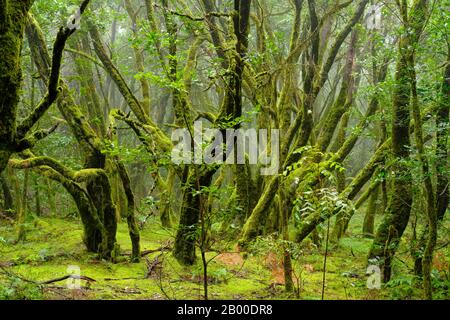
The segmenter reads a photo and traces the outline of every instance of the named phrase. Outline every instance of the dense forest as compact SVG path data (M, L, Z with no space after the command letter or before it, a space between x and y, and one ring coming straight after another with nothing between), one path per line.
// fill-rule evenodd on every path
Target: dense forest
M354 299L369 300L410 299L450 299L449 142L450 75L450 0L90 0L0 0L0 300L191 299L195 300L310 299Z

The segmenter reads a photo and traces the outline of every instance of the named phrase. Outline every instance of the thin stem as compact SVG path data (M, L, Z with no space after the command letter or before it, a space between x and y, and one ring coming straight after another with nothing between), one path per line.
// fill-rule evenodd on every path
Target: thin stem
M326 244L324 260L323 269L323 274L322 293L321 300L324 300L325 287L326 277L327 256L328 255L329 243L330 225L330 219L328 219L327 227Z

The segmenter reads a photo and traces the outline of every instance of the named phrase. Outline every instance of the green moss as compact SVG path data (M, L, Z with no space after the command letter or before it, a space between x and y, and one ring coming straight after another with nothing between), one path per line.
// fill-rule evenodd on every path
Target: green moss
M42 290L33 285L27 285L4 275L0 269L0 293L4 298L47 299L165 299L158 277L154 274L148 279L144 279L147 271L147 264L144 258L140 263L130 263L128 256L122 256L114 263L99 260L96 255L87 252L82 241L83 227L80 221L46 218L33 220L24 243L13 244L15 234L14 225L0 224L0 264L5 265L12 265L8 270L30 280L39 281L53 279L67 274L67 267L72 265L80 266L81 274L97 280L89 284L82 280L83 289L79 292L63 289L50 289L45 285ZM387 288L377 291L369 291L366 287L366 256L371 244L371 240L361 237L361 230L364 214L356 213L349 226L349 236L342 239L339 246L333 249L327 260L326 299L351 299L420 298L420 290L411 289L400 276ZM293 295L285 295L282 285L275 285L272 276L273 270L265 264L266 255L262 254L256 255L247 255L242 264L230 264L216 258L210 263L208 269L210 299L292 299ZM202 272L201 261L197 261L191 266L181 266L169 251L159 258L162 263L162 288L171 299L202 299ZM321 299L323 259L323 248L318 248L304 244L302 254L293 263L296 274L301 276L302 284L299 298L315 300ZM159 217L154 217L148 220L145 228L141 232L141 250L157 249L173 237L170 233L161 231ZM125 253L131 253L132 248L126 223L118 223L117 242ZM398 275L405 274L407 268L414 264L407 251L407 244L403 244L400 251L406 251L401 257L405 264L399 262L394 265L394 272ZM157 252L146 257L151 263L161 252ZM59 287L65 287L65 282L54 284ZM231 244L228 251L234 251L235 244ZM216 253L208 253L207 258L213 258ZM5 293L5 288L16 288Z

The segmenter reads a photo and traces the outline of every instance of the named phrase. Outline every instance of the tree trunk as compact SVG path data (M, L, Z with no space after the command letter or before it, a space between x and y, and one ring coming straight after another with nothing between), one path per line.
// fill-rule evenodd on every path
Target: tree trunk
M444 77L441 101L438 107L437 113L436 124L438 129L437 132L437 148L436 152L437 156L437 161L436 166L438 174L437 175L437 188L436 192L437 202L437 212L438 220L441 221L444 217L449 205L450 196L449 177L447 173L449 166L449 153L448 149L449 129L450 92L450 50L449 48Z
M34 180L34 186L35 194L34 192L35 202L35 212L36 216L40 217L42 214L41 199L39 181L37 177Z
M202 187L210 187L214 173L214 170L206 170L206 172L200 173L198 178L193 172L189 177L185 186L184 196L180 215L180 219L175 241L173 254L180 263L186 265L193 265L196 259L195 252L196 241L198 238L198 225L200 216L199 205L199 198L201 190L198 190L197 185L197 178L201 189Z
M120 177L122 181L127 199L127 221L129 232L130 237L132 245L132 251L131 260L134 262L139 262L140 258L140 240L139 229L136 222L135 217L135 202L133 193L131 187L131 182L127 171L124 165L119 161L117 161L117 165Z
M23 189L20 195L21 200L19 205L18 208L17 223L18 227L18 233L17 242L21 242L25 241L26 235L26 230L27 210L28 212L27 205L28 194L29 176L29 170L25 169L23 184Z
M17 109L19 101L22 77L22 48L24 32L27 17L27 13L32 1L11 1L1 0L0 5L1 20L0 29L0 113L0 173L2 173L6 167L9 159L13 152L16 142L16 127Z
M83 214L92 214L93 216L89 218L85 216L84 223L89 223L84 227L89 231L85 233L85 242L90 250L96 250L103 258L114 260L117 249L116 242L117 220L115 208L111 194L111 184L105 172L101 173L97 172L88 178L86 182L86 189L92 206L94 204L95 210L90 209L83 212ZM60 80L61 93L58 98L58 107L85 154L84 169L105 169L106 161L106 157L102 152L103 147L101 138L97 134L88 122L75 102L66 83L62 80ZM48 53L42 32L34 18L29 14L28 23L26 30L29 41L32 54L38 68L38 70L44 81L48 81L49 77L49 69L50 57ZM102 225L102 232L96 232L95 228L99 229L98 220ZM92 225L92 221L96 222Z
M407 28L399 43L399 55L397 61L395 84L393 95L392 151L395 161L391 170L394 174L389 202L384 219L378 229L373 243L369 253L369 261L378 260L382 270L384 283L391 279L391 261L397 250L400 241L409 220L412 202L411 181L411 173L406 163L410 155L410 113L411 81L410 62L413 55L413 49L417 44L425 22L428 3L426 0L416 0L409 18L406 12L407 8L402 6L401 10Z
M4 174L0 174L0 185L3 198L3 200L2 207L3 211L10 215L15 213L14 212L14 202L9 185L8 185L7 181L3 175Z
M370 196L369 199L363 224L363 235L366 237L372 237L374 234L374 227L375 217L377 210L379 196L380 186L373 190L373 191Z

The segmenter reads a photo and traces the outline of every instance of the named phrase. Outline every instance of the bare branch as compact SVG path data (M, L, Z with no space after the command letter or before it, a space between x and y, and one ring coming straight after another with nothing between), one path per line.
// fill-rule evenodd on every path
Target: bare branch
M66 26L60 28L53 46L53 53L50 76L48 83L47 93L38 105L27 118L23 120L18 127L17 132L19 139L23 138L27 133L45 113L56 100L60 91L58 87L59 84L60 72L62 62L62 58L65 46L68 39L76 30L76 28L70 28ZM82 14L85 10L90 0L84 0L80 7L80 13Z
M26 137L22 139L17 142L16 151L20 152L24 150L32 148L39 141L44 139L54 132L58 127L59 123L55 124L55 125L48 129L39 130Z

